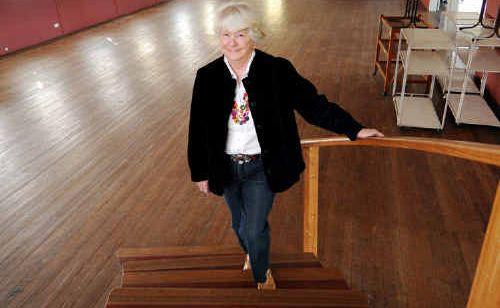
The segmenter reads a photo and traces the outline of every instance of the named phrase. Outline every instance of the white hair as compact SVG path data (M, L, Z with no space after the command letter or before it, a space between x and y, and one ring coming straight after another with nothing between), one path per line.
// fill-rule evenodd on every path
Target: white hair
M216 24L218 33L224 30L231 31L238 31L248 29L250 38L256 43L266 35L262 30L260 20L255 12L248 4L241 2L231 2L220 7L217 16Z

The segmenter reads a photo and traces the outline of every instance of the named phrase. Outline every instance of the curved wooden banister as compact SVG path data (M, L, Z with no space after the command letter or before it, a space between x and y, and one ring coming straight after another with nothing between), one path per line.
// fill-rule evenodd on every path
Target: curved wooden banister
M452 156L493 165L500 166L500 145L488 144L473 142L425 138L407 137L377 138L370 138L361 140L351 141L345 137L334 137L332 138L324 138L302 139L301 144L305 147L311 147L316 146L320 147L341 146L365 146L384 147L410 149Z
M305 139L301 142L306 158L306 169L304 175L304 221L303 248L304 252L311 252L318 255L318 194L319 172L319 148L337 146L370 146L409 149L446 155L497 166L500 166L500 145L450 140L408 137L374 138L352 141L345 137ZM483 243L473 283L467 304L467 308L493 307L500 302L500 271L497 266L500 262L500 181L497 185L497 189L485 237Z

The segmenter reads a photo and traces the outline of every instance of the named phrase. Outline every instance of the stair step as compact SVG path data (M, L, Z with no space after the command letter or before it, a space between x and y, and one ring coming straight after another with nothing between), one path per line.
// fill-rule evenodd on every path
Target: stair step
M242 253L234 255L191 256L187 257L146 259L142 260L135 259L123 261L122 265L124 272L145 271L172 270L187 270L216 269L241 269L244 262L245 257ZM298 254L273 254L270 256L271 268L298 267L321 267L319 260L311 253L300 253Z
M193 257L198 256L232 255L241 255L242 251L240 247L232 246L174 246L170 247L137 248L122 248L117 251L117 256L121 262L129 260L142 260L164 258Z
M122 287L170 287L193 288L255 288L255 284L252 278L251 271L242 272L241 269L223 269L209 270L206 269L202 270L149 271L131 272L127 272L123 273ZM320 289L324 288L339 289L347 289L347 285L340 272L336 269L324 268L278 268L273 270L273 275L276 281L278 288L311 288Z
M358 291L346 290L336 290L294 289L280 289L269 291L261 291L254 289L207 289L167 288L119 288L112 291L108 299L107 307L111 308L128 307L200 307L204 306L219 307L312 307L353 307L365 308L369 307L367 296Z

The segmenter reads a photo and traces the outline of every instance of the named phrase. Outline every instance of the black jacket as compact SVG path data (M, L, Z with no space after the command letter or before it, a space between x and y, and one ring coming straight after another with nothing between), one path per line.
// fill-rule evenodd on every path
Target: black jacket
M275 192L284 191L297 182L305 166L302 156L300 141L295 119L294 110L296 110L310 123L335 132L345 134L352 140L356 139L356 135L362 127L353 117L336 104L328 102L324 95L319 95L312 83L300 76L291 63L286 59L272 56L261 51L257 50L249 71L248 76L242 80L248 94L249 104L261 150L261 155L271 190ZM208 180L210 191L218 195L223 193L224 184L228 177L228 159L225 153L225 148L229 119L234 97L236 84L224 62L222 56L197 71L192 97L188 145L188 160L191 171L191 179L195 182Z

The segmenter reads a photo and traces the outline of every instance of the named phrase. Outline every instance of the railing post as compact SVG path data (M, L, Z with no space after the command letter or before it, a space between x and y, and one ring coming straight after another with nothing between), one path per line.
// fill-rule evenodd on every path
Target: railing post
M306 146L305 149L306 163L306 167L304 175L304 213L303 220L304 218L303 233L303 251L313 253L316 257L318 254L318 191L319 159L319 146Z
M500 302L500 208L500 182L497 186L496 194L493 205L485 237L483 243L470 294L468 301L467 307L470 308L497 307Z

